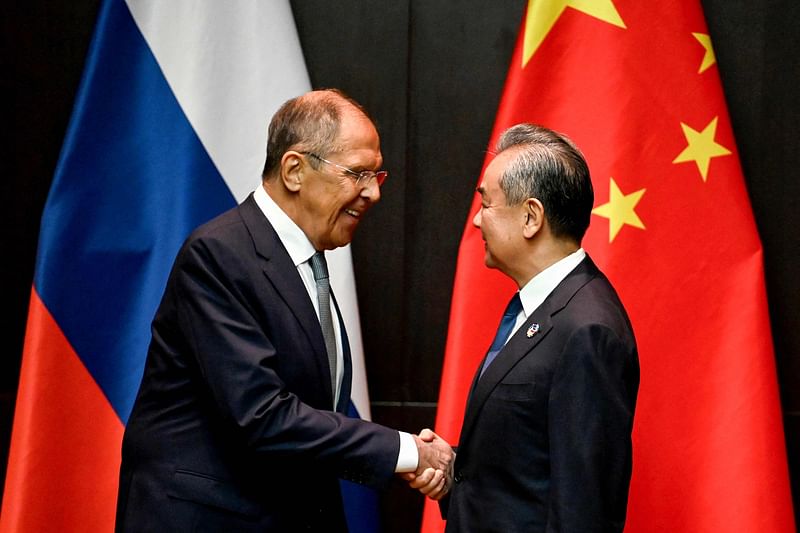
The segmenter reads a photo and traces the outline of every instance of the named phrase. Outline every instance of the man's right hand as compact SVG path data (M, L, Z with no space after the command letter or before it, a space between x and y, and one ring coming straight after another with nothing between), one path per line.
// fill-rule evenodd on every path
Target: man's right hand
M414 437L418 449L419 457L418 467L415 473L403 476L408 482L410 487L435 500L440 499L448 493L452 483L452 472L455 455L452 448L446 441L429 429L424 429L419 435Z

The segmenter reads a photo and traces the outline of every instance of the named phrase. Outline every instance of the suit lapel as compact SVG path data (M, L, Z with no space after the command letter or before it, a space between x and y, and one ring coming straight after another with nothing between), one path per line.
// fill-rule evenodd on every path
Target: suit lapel
M536 356L533 352L538 344L544 339L553 327L553 316L563 309L577 292L587 283L598 274L597 268L588 256L560 283L514 334L479 380L480 367L473 382L473 387L468 398L460 440L461 446L466 441L474 426L484 404L496 387L517 364L522 359L527 356ZM538 324L538 330L530 337L526 334L533 324Z
M331 292L332 299L338 316L341 335L343 358L343 374L339 401L337 405L336 411L347 414L352 388L352 357L348 338L342 314L332 290Z
M477 377L467 403L462 431L459 443L465 442L475 423L485 402L497 385L520 360L530 353L547 334L552 327L550 314L543 303L515 333L484 373L479 380ZM526 331L533 323L538 323L540 327L539 331L531 338L527 338Z
M252 193L239 207L239 211L253 241L256 253L264 259L262 267L267 280L281 297L289 310L296 318L314 349L320 380L332 401L333 395L331 389L329 363L320 324L305 286L293 262L274 229L256 203Z

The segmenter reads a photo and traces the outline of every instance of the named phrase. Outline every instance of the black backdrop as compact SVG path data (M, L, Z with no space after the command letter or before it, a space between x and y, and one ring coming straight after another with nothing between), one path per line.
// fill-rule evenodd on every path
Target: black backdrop
M413 432L434 421L457 249L482 161L525 0L499 2L402 0L291 1L313 86L341 88L363 103L376 118L381 133L385 165L392 173L381 203L361 225L353 250L374 420ZM800 4L795 0L703 0L765 255L767 283L796 510L800 488L800 242L796 228L800 227L800 146L795 133L800 117L797 95L800 84ZM97 12L99 0L74 2L34 0L27 2L4 2L0 8L3 106L2 162L6 172L0 193L7 201L0 224L4 252L0 267L7 320L0 321L0 478L4 472L41 212L56 163ZM412 531L418 526L422 500L396 483L381 499L385 531Z

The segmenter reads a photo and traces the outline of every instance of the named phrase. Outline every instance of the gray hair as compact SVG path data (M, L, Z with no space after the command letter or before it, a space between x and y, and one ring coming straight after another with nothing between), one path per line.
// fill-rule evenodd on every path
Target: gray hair
M589 224L594 197L589 169L583 155L574 143L564 135L539 125L524 123L513 126L502 133L496 147L497 153L513 149L517 153L502 173L498 184L505 194L507 205L517 205L529 198L536 198L542 202L552 233L557 237L569 237L580 243Z
M269 125L266 158L262 176L267 177L274 175L284 154L290 150L314 153L322 157L342 149L337 143L343 107L351 106L362 113L367 119L372 120L362 106L338 89L324 89L310 92L285 102L274 115ZM318 169L321 162L314 158L308 158L313 168Z

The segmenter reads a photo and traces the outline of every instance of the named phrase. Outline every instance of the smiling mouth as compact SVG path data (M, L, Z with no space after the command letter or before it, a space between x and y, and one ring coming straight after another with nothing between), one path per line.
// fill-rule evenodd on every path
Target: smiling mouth
M356 218L360 218L361 214L360 212L350 209L345 209L344 212Z

